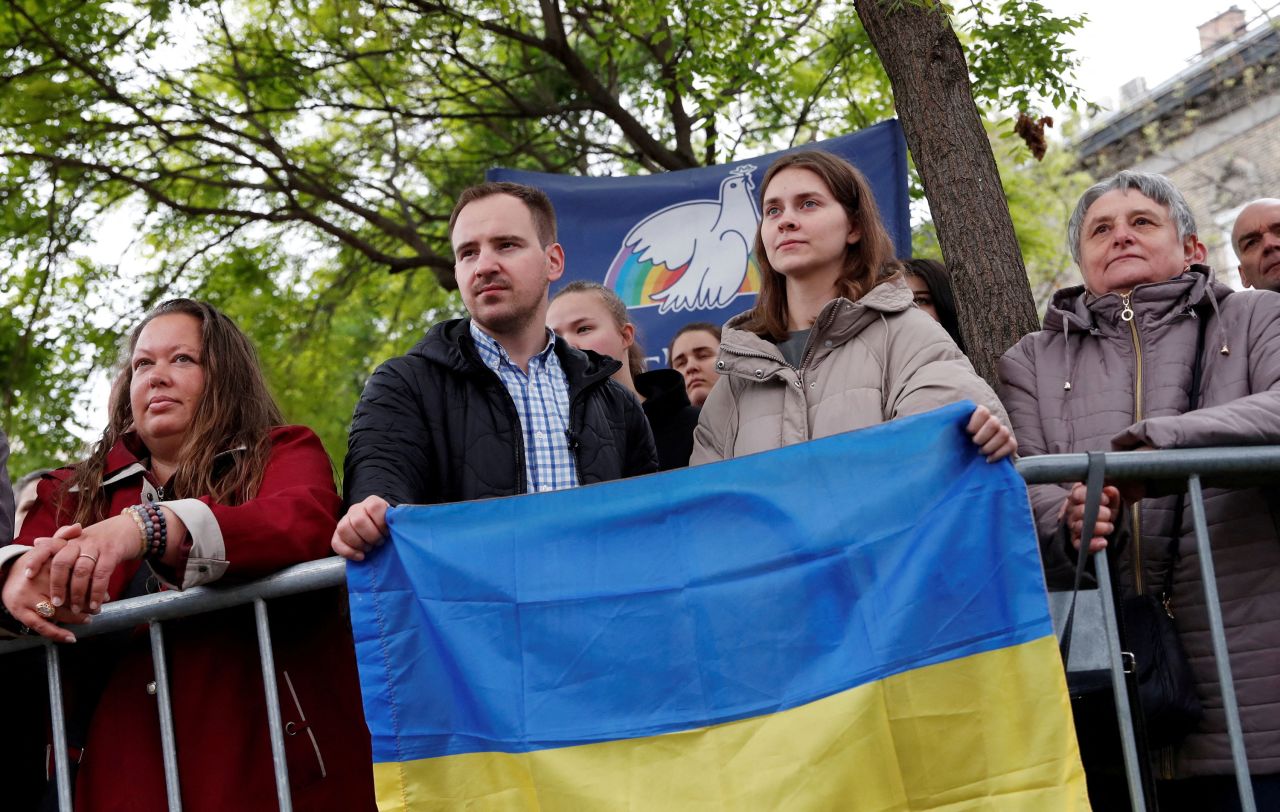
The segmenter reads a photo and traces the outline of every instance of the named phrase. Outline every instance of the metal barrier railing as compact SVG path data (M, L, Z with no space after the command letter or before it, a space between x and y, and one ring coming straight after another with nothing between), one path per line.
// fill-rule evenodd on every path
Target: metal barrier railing
M342 559L332 558L297 565L255 582L229 587L197 587L180 592L167 591L106 604L90 624L70 627L78 639L148 625L155 669L156 697L159 710L167 801L170 812L178 812L182 809L168 675L162 631L164 621L250 604L254 606L278 802L281 812L292 812L292 802L284 749L283 730L266 601L345 584L345 571ZM58 643L34 636L0 641L0 655L38 647L45 648L55 768L55 778L59 809L65 812L73 810Z
M345 584L344 561L331 558L297 565L260 580L236 586L197 587L180 592L170 591L108 603L89 625L70 627L78 639L148 625L155 669L168 807L173 812L182 808L162 624L167 621L248 604L254 605L278 801L281 812L291 812L292 806L266 601ZM1280 480L1280 447L1106 453L1105 457L1107 477L1116 480L1187 480L1202 571L1237 780L1244 810L1251 812L1255 809L1217 595L1204 512L1201 477L1222 478L1273 476ZM45 649L59 810L73 810L58 645L41 637L24 637L0 642L0 655L40 647ZM1029 484L1083 481L1089 461L1084 453L1023 458L1015 466ZM1141 786L1136 780L1138 758L1131 719L1121 718L1122 740L1135 810L1146 808ZM1106 612L1113 684L1121 717L1128 704L1113 611ZM1096 565L1100 581L1110 577L1104 557L1098 557Z
M1193 519L1193 536L1199 561L1216 667L1219 680L1238 793L1243 812L1256 811L1226 640L1204 507L1202 476L1232 486L1260 484L1265 480L1280 481L1280 447L1262 447L1183 449L1158 451L1114 452L1102 455L1105 474L1110 481L1185 482ZM1102 602L1111 680L1131 802L1135 811L1149 808L1140 777L1140 766L1132 715L1127 692L1114 606L1105 597ZM1017 461L1017 469L1029 484L1069 483L1084 481L1090 461L1087 454L1064 454L1025 458ZM1093 557L1100 590L1105 596L1111 595L1111 575L1106 556Z

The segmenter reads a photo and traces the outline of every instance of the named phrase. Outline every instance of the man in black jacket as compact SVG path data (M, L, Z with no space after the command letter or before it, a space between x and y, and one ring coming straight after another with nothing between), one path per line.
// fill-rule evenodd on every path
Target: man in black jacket
M657 471L655 446L640 406L632 394L610 379L620 362L573 348L545 327L549 284L563 274L564 253L555 236L555 214L549 199L539 189L510 183L486 183L463 192L449 220L457 284L471 317L438 323L409 353L383 363L369 380L353 416L343 487L348 511L339 523L331 546L344 557L359 560L386 536L385 512L390 505L450 502L551 490Z

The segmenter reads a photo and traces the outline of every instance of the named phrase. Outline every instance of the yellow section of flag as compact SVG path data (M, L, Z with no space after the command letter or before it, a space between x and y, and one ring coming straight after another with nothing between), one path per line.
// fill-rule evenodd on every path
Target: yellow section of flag
M853 810L863 812L922 810L1071 811L1089 809L1057 645L1051 636L912 670L774 714L664 735L521 753L470 753L374 766L381 812L560 810Z

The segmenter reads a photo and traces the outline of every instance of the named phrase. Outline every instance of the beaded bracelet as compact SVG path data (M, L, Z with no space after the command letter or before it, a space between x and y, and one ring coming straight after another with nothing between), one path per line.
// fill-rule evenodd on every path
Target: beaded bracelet
M146 556L149 546L149 538L146 526L144 520L138 513L135 506L130 506L125 508L121 511L121 515L126 515L130 516L138 527L140 535L140 545L139 552L136 558L139 560Z
M167 547L167 521L163 512L157 504L149 500L138 507L146 511L150 522L155 531L155 543L148 553L148 557L155 559L162 559Z
M163 513L158 506L153 503L149 502L128 507L123 511L132 515L139 526L142 537L141 557L156 559L163 558L167 545L167 522Z

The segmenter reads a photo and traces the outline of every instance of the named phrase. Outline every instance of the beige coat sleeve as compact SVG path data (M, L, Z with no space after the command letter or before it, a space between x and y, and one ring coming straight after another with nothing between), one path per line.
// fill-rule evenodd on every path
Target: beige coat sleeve
M885 390L886 420L921 413L963 400L986 406L1007 427L1012 428L1008 415L992 388L978 375L969 361L939 324L920 310L912 309L885 318L886 340L886 386Z

